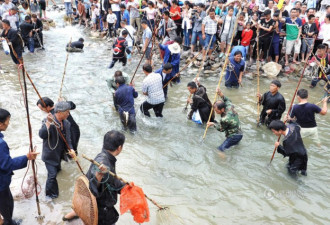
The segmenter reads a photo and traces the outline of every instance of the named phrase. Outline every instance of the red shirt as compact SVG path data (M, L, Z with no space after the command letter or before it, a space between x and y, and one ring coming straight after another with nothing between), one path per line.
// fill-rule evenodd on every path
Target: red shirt
M174 13L173 14L176 12L180 12L181 11L179 6L177 6L174 10L173 5L170 9L170 13ZM181 19L181 16L177 15L177 16L172 17L171 16L172 20L177 20Z
M244 29L242 33L242 40L241 42L242 46L249 46L250 44L250 40L252 39L253 33L252 29L249 30L245 29Z

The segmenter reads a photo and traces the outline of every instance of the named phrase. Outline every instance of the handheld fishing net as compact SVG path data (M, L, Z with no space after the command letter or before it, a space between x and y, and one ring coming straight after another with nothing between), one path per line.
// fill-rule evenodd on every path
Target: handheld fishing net
M98 223L98 211L96 199L89 189L89 182L85 175L81 176L76 180L74 193L72 203L72 207L75 212L84 223L86 225L97 225Z

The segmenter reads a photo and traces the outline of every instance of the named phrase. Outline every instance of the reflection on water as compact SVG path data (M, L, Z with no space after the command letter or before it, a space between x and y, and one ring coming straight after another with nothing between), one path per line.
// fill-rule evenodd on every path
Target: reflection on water
M117 172L124 178L142 187L146 193L161 204L167 206L187 224L327 224L329 220L329 182L328 175L329 169L328 134L330 130L329 116L317 117L320 137L324 146L320 149L307 140L306 144L309 155L308 176L293 180L287 175L285 167L287 159L276 155L271 167L267 167L276 138L264 127L256 128L256 81L244 80L244 88L223 91L233 101L240 116L244 137L240 144L228 151L226 160L219 159L216 148L224 139L224 134L213 129L209 129L205 142L200 142L205 128L186 120L186 113L182 112L188 95L185 84L195 76L186 74L182 77L182 83L169 89L169 96L163 111L164 118L146 118L138 111L137 116L138 131L136 135L126 134L127 140L122 154L118 157ZM85 38L87 45L84 54L76 53L70 54L67 68L63 95L76 103L77 109L71 113L80 126L82 134L78 152L93 157L101 150L103 135L111 129L121 129L119 117L113 108L111 98L106 86L106 77L116 71L106 69L111 59L108 43L87 37L82 30L75 27L63 27L59 16L58 28L44 32L46 51L39 51L33 55L26 53L24 56L27 69L42 96L48 96L54 100L58 98L66 54L64 49L71 36L74 41L80 37ZM1 53L1 65L9 73L1 74L1 85L0 106L9 110L12 114L11 124L5 135L14 156L25 154L28 150L28 137L25 114L16 70L9 57ZM43 188L40 195L42 215L46 216L42 224L61 224L61 217L70 210L74 181L80 174L74 162L64 163L58 177L61 196L53 202L46 201ZM33 131L33 141L40 152L42 147L38 132L42 120L45 116L36 106L37 96L30 85L28 93ZM38 224L34 217L37 213L34 198L15 202L15 217L24 218L24 224ZM297 83L297 79L281 78L282 84L281 92L285 97L288 105ZM200 80L207 88L211 99L219 77L212 75ZM136 102L136 110L144 100L141 91L143 76L139 69L136 79L136 88L140 94ZM44 189L47 174L43 162L38 159L38 179ZM18 193L22 178L25 170L16 171L11 187ZM131 64L123 68L118 64L115 69L121 69L131 76L139 59L135 58ZM322 95L321 88L310 89L310 102L317 102ZM161 219L157 215L155 206L149 204L151 211L151 224L161 224ZM125 213L117 224L134 224L131 215ZM268 91L269 80L263 79L261 83L261 92ZM170 224L180 224L176 218L165 219ZM88 169L90 163L80 159L83 168ZM300 87L307 88L309 83L303 82Z

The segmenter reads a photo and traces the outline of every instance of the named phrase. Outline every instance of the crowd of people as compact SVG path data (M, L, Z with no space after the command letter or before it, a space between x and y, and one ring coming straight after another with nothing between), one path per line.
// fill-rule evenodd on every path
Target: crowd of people
M116 68L118 60L124 66L139 54L134 54L135 47L146 60L142 67L144 77L141 93L147 98L138 108L144 116L150 117L152 108L156 117L163 117L163 109L168 96L168 84L180 84L180 65L182 49L190 52L190 58L196 57L196 52L200 51L204 59L218 57L222 60L229 58L225 76L225 87L230 88L238 88L242 83L247 63L252 64L258 59L262 62L279 62L284 58L283 65L306 63L317 68L309 87L314 88L320 80L325 80L326 96L329 92L330 6L314 0L298 1L286 1L264 0L260 2L252 1L221 1L206 2L202 0L181 2L162 0L153 1L117 0L104 1L92 0L88 1L76 0L74 8L72 0L64 0L67 16L79 21L79 25L91 26L93 30L106 31L109 38L114 40L112 60L108 69ZM298 174L307 175L307 151L302 141L309 137L319 146L321 145L317 129L315 114L326 115L328 98L323 98L322 108L308 102L308 90L300 88L297 93L298 102L284 119L290 124L281 121L288 103L279 91L282 86L280 80L272 80L270 84L269 91L263 94L257 93L258 102L263 108L260 114L259 123L265 125L277 136L284 136L283 144L275 143L278 153L289 157L288 172L294 176ZM80 133L79 127L70 114L76 107L74 103L69 101L60 101L55 104L51 99L44 97L37 102L37 106L47 114L39 131L39 136L43 141L42 158L48 173L45 191L47 197L54 199L60 195L56 177L61 168L61 161L76 158ZM226 138L218 149L223 157L225 151L241 142L243 135L238 114L233 103L219 88L216 90L219 100L212 102L208 99L207 90L197 78L185 85L190 95L186 104L192 106L187 118L199 124L205 124L207 128L213 127L224 133ZM99 224L114 224L118 219L118 214L114 206L117 201L117 196L124 184L113 178L105 177L104 173L109 169L115 173L116 156L121 153L126 136L117 131L111 131L104 135L103 150L96 158L104 163L98 168L91 167L87 175L90 182L90 189L97 199L99 210ZM17 6L21 3L7 0L1 6L1 14L3 30L1 37L8 42L12 59L20 68L24 65L22 55L25 44L30 52L34 52L35 42L34 35L43 48L42 27L41 18L47 4L43 1L32 2L28 13L24 2L18 7L26 9L23 19L16 14L21 12ZM106 82L113 96L114 105L119 114L123 127L134 133L138 130L136 123L135 99L139 96L134 84L134 76L130 78L118 69ZM11 158L3 134L0 132L0 170L5 171L0 177L4 181L0 185L0 213L3 217L5 225L17 224L12 220L13 202L9 186L13 170L25 167L28 160L35 160L37 152L16 158ZM0 109L0 131L6 131L11 115L6 109ZM84 38L68 43L66 47L84 49ZM154 48L159 49L161 58L161 65L156 69L153 60ZM69 220L77 217L73 211L62 219ZM37 4L41 13L33 13L32 4ZM109 186L114 189L105 191Z

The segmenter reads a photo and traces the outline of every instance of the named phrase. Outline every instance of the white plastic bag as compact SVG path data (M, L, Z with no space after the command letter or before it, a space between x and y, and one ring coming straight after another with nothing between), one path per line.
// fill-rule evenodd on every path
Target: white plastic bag
M8 55L10 52L10 50L6 40L2 40L2 43L3 49L6 55Z
M202 124L202 120L200 116L199 110L197 110L193 113L192 117L192 121L198 124Z

